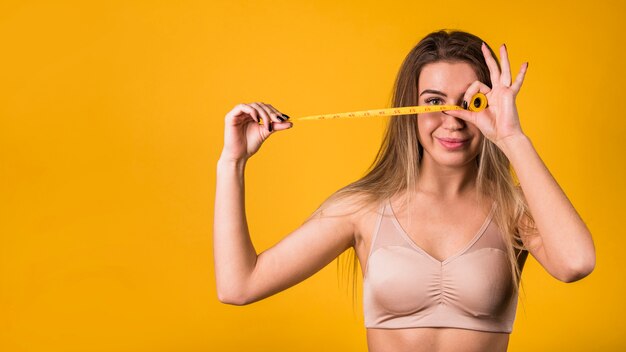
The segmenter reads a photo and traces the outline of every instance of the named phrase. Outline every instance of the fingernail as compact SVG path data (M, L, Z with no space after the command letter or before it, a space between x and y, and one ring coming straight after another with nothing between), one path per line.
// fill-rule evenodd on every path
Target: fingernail
M268 124L268 131L271 132L272 132L273 128L272 129L272 124L271 120Z
M468 104L467 101L463 100L463 101L462 105L464 109L467 109L468 108Z
M277 119L278 117L281 121L282 122L286 120L280 115L277 115Z
M290 117L288 115L284 114L281 115L287 118L285 119L289 119Z

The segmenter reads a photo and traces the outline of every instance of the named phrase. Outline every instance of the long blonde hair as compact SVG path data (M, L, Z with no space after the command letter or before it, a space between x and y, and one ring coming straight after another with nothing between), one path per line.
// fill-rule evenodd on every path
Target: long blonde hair
M317 216L322 216L326 204L330 204L332 200L349 198L360 207L372 208L382 200L404 192L408 195L409 190L419 176L419 166L424 150L418 140L417 114L395 116L388 121L382 143L372 164L361 178L336 191L323 202L307 220ZM476 159L478 170L476 184L477 194L490 196L497 204L493 218L503 235L507 250L514 288L518 294L522 269L528 253L520 237L519 226L529 233L536 233L535 223L523 198L520 188L514 180L514 171L506 155L490 140L483 138L481 150ZM418 97L417 84L420 72L425 65L436 61L467 62L473 67L479 80L491 88L489 70L481 50L482 39L464 31L440 30L428 34L408 53L399 70L393 88L391 107L411 106L418 105ZM348 258L352 255L353 301L356 294L356 279L358 262L355 249L352 247L346 251ZM338 273L342 256L337 258ZM493 50L488 46L494 58L499 63ZM523 216L527 217L527 222L520 222Z

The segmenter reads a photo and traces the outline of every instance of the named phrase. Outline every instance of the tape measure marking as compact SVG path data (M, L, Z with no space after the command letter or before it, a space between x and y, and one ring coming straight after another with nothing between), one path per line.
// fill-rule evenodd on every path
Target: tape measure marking
M316 115L304 117L296 118L296 120L316 120L340 118L354 118L378 116L390 116L412 114L417 114L441 111L450 110L465 110L464 108L454 105L429 105L427 106L414 106L379 109L340 113L332 114ZM481 111L485 109L487 105L487 97L482 93L477 93L472 98L468 104L468 110L475 112Z

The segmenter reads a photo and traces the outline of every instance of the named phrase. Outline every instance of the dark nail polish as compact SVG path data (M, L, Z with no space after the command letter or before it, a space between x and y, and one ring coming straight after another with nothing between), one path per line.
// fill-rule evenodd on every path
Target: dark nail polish
M281 121L282 122L286 120L280 115L277 115L277 119L278 117Z
M273 128L272 129L272 124L271 120L268 124L268 131L271 132L272 132Z
M288 115L284 114L281 115L287 118L285 119L289 119L290 117Z
M468 104L467 101L464 100L462 106L465 110L466 109L468 108Z

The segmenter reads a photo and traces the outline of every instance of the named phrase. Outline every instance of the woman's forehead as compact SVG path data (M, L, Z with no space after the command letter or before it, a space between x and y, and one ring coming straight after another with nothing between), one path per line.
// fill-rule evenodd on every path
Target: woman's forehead
M418 83L419 94L421 95L422 91L427 90L435 90L443 92L458 93L457 91L464 91L470 84L478 79L474 69L468 62L451 62L440 61L428 64L423 67L420 73Z

